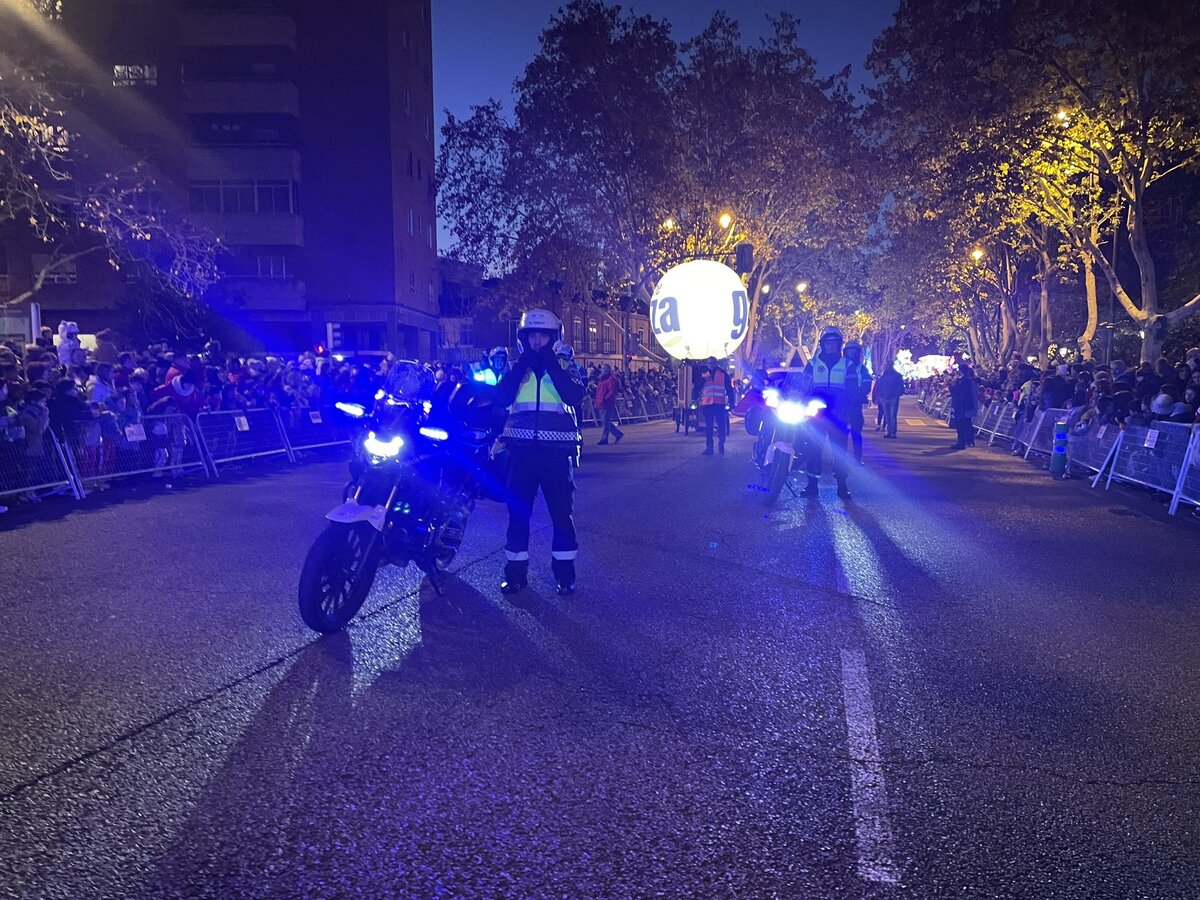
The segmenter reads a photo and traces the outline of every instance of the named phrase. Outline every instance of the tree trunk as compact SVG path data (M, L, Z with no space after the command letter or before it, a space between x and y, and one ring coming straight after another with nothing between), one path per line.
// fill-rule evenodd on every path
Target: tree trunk
M1093 351L1092 342L1095 336L1098 323L1098 312L1097 285L1093 260L1090 252L1085 251L1080 254L1081 265L1083 269L1087 309L1087 321L1085 329L1078 341L1083 359L1090 362L1093 358ZM1093 226L1093 239L1097 244L1099 240L1099 226Z
M1040 364L1044 367L1049 364L1049 347L1053 340L1053 325L1050 304L1049 282L1054 269L1054 265L1050 250L1048 230L1043 226L1039 252L1041 273L1039 297L1039 316L1040 336L1038 351Z
M1149 248L1144 219L1144 186L1135 172L1134 195L1128 208L1127 225L1129 243L1138 268L1141 294L1140 308L1145 316L1143 323L1142 361L1154 362L1159 356L1162 342L1159 338L1156 325L1158 317L1156 267Z

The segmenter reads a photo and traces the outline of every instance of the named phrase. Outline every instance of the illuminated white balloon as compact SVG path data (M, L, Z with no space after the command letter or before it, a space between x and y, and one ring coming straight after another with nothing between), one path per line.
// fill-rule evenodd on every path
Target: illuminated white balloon
M723 264L709 260L693 260L674 267L665 274L655 289L650 308L651 327L658 343L676 359L704 359L710 356L722 359L731 355L743 343L748 329L749 304L745 288L738 274Z

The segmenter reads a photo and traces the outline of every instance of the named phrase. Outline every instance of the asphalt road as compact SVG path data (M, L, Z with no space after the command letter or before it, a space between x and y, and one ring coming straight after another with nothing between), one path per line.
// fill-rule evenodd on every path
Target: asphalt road
M271 469L174 493L99 498L0 523L0 574L6 623L0 643L0 897L783 897L1192 898L1200 896L1200 526L1188 517L1175 521L1142 495L1054 481L1037 467L985 448L950 454L951 432L925 419L893 442L868 439L867 466L854 474L852 502L838 501L829 479L816 502L784 497L773 511L764 509L742 435L733 435L727 456L701 457L702 441L657 424L630 427L620 446L588 447L578 481L579 593L567 599L553 595L545 515L534 536L534 582L519 606L500 598L504 511L481 503L442 601L410 570L381 572L364 613L344 635L317 640L299 622L294 599L301 557L339 495L345 468L337 461Z

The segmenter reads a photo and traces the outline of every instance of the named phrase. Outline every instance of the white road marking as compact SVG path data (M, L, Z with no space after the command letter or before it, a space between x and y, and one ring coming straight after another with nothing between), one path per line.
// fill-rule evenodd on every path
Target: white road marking
M879 751L872 698L868 681L864 654L860 650L841 649L843 693L849 751L851 759L852 793L858 850L858 875L866 880L888 884L900 884L900 872L893 860L894 845L888 809L886 786Z
M928 424L925 419L911 418L905 418L904 421L907 425L912 426L924 426Z

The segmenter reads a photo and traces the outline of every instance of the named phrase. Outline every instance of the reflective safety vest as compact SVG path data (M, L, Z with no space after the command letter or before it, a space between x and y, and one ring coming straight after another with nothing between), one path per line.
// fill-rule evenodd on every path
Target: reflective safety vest
M547 371L539 379L531 368L523 378L514 401L510 407L502 437L513 440L574 445L582 439L573 409L563 401Z
M838 360L831 369L819 356L814 356L810 363L812 371L813 385L814 390L828 389L845 390L847 386L847 377L848 361L843 357Z
M704 381L700 396L700 405L704 406L711 405L727 405L726 375L723 370L718 369L710 373L706 371L701 375Z

